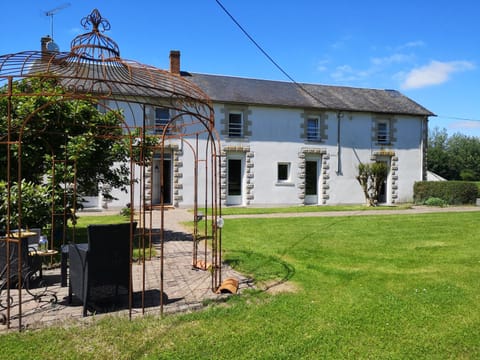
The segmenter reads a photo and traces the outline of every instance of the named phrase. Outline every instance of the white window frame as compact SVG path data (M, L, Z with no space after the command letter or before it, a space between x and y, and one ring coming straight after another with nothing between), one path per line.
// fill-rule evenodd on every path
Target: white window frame
M321 130L320 118L319 117L309 116L307 119L307 124L306 135L307 141L318 142L321 140L320 132ZM312 123L315 122L315 125L313 131L312 130L310 126L311 122Z
M377 129L376 133L377 143L380 144L390 144L390 121L388 120L378 120L377 123Z
M159 135L163 134L163 131L165 127L169 124L171 118L170 109L166 108L159 107L155 107L154 110L154 134ZM168 118L162 117L161 115L163 111L168 111ZM167 128L166 134L170 134L171 130ZM158 113L160 116L156 117Z
M230 111L228 115L228 137L237 138L242 138L243 136L243 125L244 121L243 116L243 112L239 111ZM240 121L239 125L238 123L233 124L232 121L232 116L235 117L239 117Z
M279 185L291 184L291 163L289 162L278 162L277 164L277 168L276 183ZM286 178L281 177L281 167L286 167L287 174Z

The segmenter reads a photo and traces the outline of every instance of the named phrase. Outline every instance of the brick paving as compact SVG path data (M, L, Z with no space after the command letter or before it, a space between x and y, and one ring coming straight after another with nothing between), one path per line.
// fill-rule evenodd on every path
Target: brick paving
M164 222L166 231L164 246L164 278L163 287L164 297L160 299L161 287L161 274L160 269L161 263L159 243L154 244L158 255L145 263L134 263L133 268L133 294L132 317L142 316L144 314L161 314L161 300L163 304L163 313L168 314L195 310L203 308L205 300L221 299L229 294L217 294L212 291L212 278L210 272L192 268L192 258L193 244L191 237L182 226L182 222L191 220L192 216L188 211L181 209L174 209L165 212ZM67 301L68 287L60 287L60 268L43 270L43 279L48 286L32 289L33 295L43 295L36 299L22 290L22 314L21 325L22 329L34 329L54 324L67 326L73 322L84 321L89 322L106 315L115 316L129 316L128 300L126 296L123 304L102 308L92 309L87 317L82 317L82 306L79 300L75 300L69 305ZM10 309L10 326L0 325L0 332L11 331L19 331L19 322L18 289L9 291L14 303ZM239 281L238 293L250 285L249 280L224 264L222 264L222 279L234 278ZM153 218L153 228L159 228L160 212L156 212ZM5 305L6 297L6 289L1 294L1 304ZM7 310L0 309L0 313L7 317ZM142 301L142 285L145 284L144 297ZM204 254L200 252L199 257L203 258ZM204 249L200 244L199 248Z

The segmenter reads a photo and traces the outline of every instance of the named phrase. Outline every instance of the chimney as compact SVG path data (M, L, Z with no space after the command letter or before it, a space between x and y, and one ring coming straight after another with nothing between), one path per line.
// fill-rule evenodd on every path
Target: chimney
M47 44L52 41L51 37L47 35L43 37L41 37L41 59L46 62L48 61L51 55L50 51L48 49Z
M176 50L171 50L170 53L170 72L174 74L180 74L180 51Z
M47 45L50 41L52 41L51 37L49 35L45 35L47 36L41 38L41 52L44 53L48 52Z

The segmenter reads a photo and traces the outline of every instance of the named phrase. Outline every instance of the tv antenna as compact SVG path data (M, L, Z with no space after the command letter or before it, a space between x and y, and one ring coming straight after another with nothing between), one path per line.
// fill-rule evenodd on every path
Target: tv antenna
M54 36L54 15L60 11L70 6L72 4L68 3L65 3L55 8L45 12L45 15L50 17L51 31L51 35L52 41L50 42L53 42Z

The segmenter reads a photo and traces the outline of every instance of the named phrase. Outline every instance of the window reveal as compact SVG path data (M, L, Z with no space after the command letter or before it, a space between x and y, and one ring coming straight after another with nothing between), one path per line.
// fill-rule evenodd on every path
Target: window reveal
M157 108L159 107L155 108L155 116L154 133L157 134L162 134L164 130L165 127L168 126L170 119L170 113L169 109L165 108ZM170 129L167 128L166 134L170 134Z
M280 182L285 182L289 181L290 177L290 164L288 163L278 163L277 168L277 181Z
M320 128L319 119L317 118L308 118L307 121L307 140L310 141L320 141Z
M390 143L390 132L389 123L386 121L379 121L377 124L377 142L381 144L386 144Z
M242 114L240 113L230 113L229 115L228 130L228 136L231 137L242 137L243 135L243 130L242 132L243 127Z

